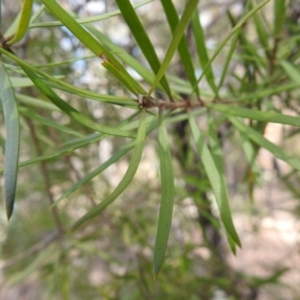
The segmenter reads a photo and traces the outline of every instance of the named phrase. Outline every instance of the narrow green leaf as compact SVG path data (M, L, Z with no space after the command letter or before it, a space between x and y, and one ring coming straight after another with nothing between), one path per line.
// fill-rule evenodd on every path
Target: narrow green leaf
M264 97L266 97L279 94L280 93L295 89L299 87L299 81L298 83L288 84L276 87L277 86L273 86L270 88L259 87L258 90L258 92L253 93L249 93L249 92L246 94L236 98L235 101L240 102L244 102L251 101L252 104L261 99Z
M53 205L57 205L60 201L69 196L75 191L83 185L90 181L93 178L102 172L107 168L118 160L123 156L131 149L135 146L135 141L131 141L131 142L127 144L118 151L109 159L97 168L85 176L64 193L57 199ZM151 122L147 128L146 133L147 131L147 135L151 132L152 132L156 125L154 122Z
M19 152L19 118L17 106L14 91L11 84L9 77L3 63L0 59L0 96L2 103L6 133L5 148L4 175L4 192L5 196L6 210L7 217L9 220L13 212L15 198L17 179L17 175Z
M205 43L205 36L199 18L199 14L197 10L196 10L193 15L192 20L192 26L195 39L196 43L197 49L198 58L203 69L208 63L209 59ZM208 83L213 91L214 91L216 95L218 94L217 89L215 83L213 71L211 66L209 66L206 71L205 75Z
M300 127L300 118L298 117L287 115L277 113L273 112L261 111L250 109L239 107L235 107L231 105L215 104L208 103L207 106L208 107L226 114L227 115L237 116L250 119L259 121L277 123L290 125Z
M158 222L156 238L154 251L153 270L154 274L154 278L156 278L158 274L163 261L168 242L169 234L171 226L174 200L174 173L173 169L171 152L169 142L168 134L166 128L165 122L165 118L162 112L160 112L159 119L159 135L158 139L159 145L160 169L161 177L161 201Z
M38 114L32 112L32 111L22 107L19 109L19 113L28 117L33 120L42 124L48 127L51 127L63 132L80 137L83 137L84 135L66 126L58 124L55 122L51 120L45 118Z
M6 43L9 45L11 45L21 40L25 35L27 31L29 24L31 16L33 1L34 0L24 0L22 9L21 16L18 27L17 31L14 36L11 40Z
M248 73L253 72L253 71L258 72L261 65L264 69L267 65L267 61L261 57L256 48L252 41L250 41L247 35L244 31L245 30L239 30L237 34L238 34L238 38L240 42L240 46L242 49L241 59L243 60L243 63ZM237 22L234 16L229 12L228 11L228 16L233 28L237 25ZM248 4L249 6L250 2L249 0Z
M299 85L300 83L300 71L296 68L295 64L294 66L291 62L285 60L281 60L280 63L280 64L286 73L289 78L295 83Z
M141 113L140 122L134 149L132 157L128 168L123 178L119 184L114 191L99 204L91 209L91 210L76 222L71 228L72 232L87 221L95 217L110 204L126 189L133 179L139 165L141 158L143 150L145 140L146 132L146 111L143 109Z
M40 99L25 95L16 93L16 96L17 100L24 104L38 108L42 108L48 110L55 111L59 111L59 108L50 102Z
M288 164L293 168L297 170L300 170L300 160L296 157L286 152L281 148L277 146L269 141L262 135L258 132L252 128L243 124L241 120L240 120L236 117L231 117L231 116L228 118L233 125L242 133L246 135L249 139L253 140L255 143L271 152L274 156L284 161Z
M93 133L84 138L78 139L73 142L71 140L61 145L64 148L45 155L32 158L28 160L24 161L19 164L19 167L27 166L38 162L52 159L64 154L74 152L74 150L81 148L95 142L99 141L105 137L105 134ZM184 114L176 115L171 117L166 120L167 124L177 123L187 119L187 113L182 113ZM149 116L148 119L149 123L147 131L150 133L157 125L157 118L153 116ZM134 121L129 124L125 125L123 129L125 130L132 130L138 127L137 121ZM198 116L205 113L207 109L201 108L200 109L196 109L191 112L191 116ZM0 168L0 173L3 172L3 168Z
M145 90L143 89L139 90L139 93L135 88L135 84L132 84L132 81L125 77L109 60L107 60L102 63L102 64L106 69L123 83L131 92L137 96L140 94L145 94Z
M197 80L195 75L195 71L191 57L191 55L189 51L188 44L186 37L183 35L181 40L178 46L178 51L186 73L187 77L193 87L196 84ZM173 34L174 34L179 22L179 17L174 5L172 1L170 0L161 0L161 3L163 7L170 27ZM197 96L199 91L197 90L196 89Z
M64 91L74 95L88 98L94 100L115 105L121 106L125 106L129 108L138 109L138 102L128 97L116 96L112 95L100 94L99 93L87 90L77 87L71 85L66 83L61 82L57 83L46 79L44 80L43 78L44 83L48 85L50 87Z
M90 34L66 11L54 0L40 0L49 10L55 17L61 21L63 25L67 27L77 38L97 56L99 57L102 53L106 55L118 68L122 68L122 66L94 37Z
M78 138L72 142L71 140L66 143L62 144L62 149L40 156L29 159L25 161L19 163L18 167L22 167L37 163L43 161L50 160L57 157L67 153L71 153L78 149L91 144L99 141L108 135L105 134L93 133L84 138ZM152 116L148 117L149 123L147 127L147 133L153 131L157 126L157 118ZM125 125L123 129L128 129L132 130L138 127L138 123L134 122ZM126 123L131 117L126 120L122 122ZM3 168L0 168L0 173L3 172ZM135 115L136 113L132 114ZM121 128L121 123L120 125Z
M274 0L274 33L277 38L280 36L284 22L286 13L286 7L285 0Z
M85 24L94 22L113 17L114 16L121 14L120 10L110 12L99 15L91 16L83 18L76 18L76 22L80 24ZM50 22L46 22L34 23L30 24L29 28L40 28L47 27L45 28L54 27L58 27L63 26L65 25L61 22L57 21L54 21ZM154 0L145 0L140 2L132 6L135 8L137 8L149 3L153 1Z
M133 57L123 49L120 47L116 45L108 39L106 35L105 35L96 28L93 26L89 25L85 25L86 28L96 37L112 51L112 52L129 66L133 69L147 82L151 84L155 80L155 76L151 70L149 70L136 59ZM163 88L160 83L158 87L162 90L164 89Z
M115 0L128 26L136 41L148 62L151 68L156 75L159 71L160 67L160 62L158 58L154 48L148 36L133 7L130 0ZM167 94L171 99L171 91L168 84L167 79L163 76L160 77L162 86Z
M199 0L190 0L186 6L182 16L179 22L173 35L172 41L171 42L169 46L162 64L158 72L157 73L155 80L150 89L148 93L149 97L150 96L156 87L157 85L163 77L174 55L175 51L176 51L186 28L191 18L193 13L197 6ZM118 0L116 1L120 1L122 0Z
M71 85L66 82L62 81L55 77L54 77L39 69L30 65L15 55L11 53L0 47L0 52L4 54L11 59L16 62L21 66L19 67L25 68L32 71L32 72L41 75L48 80L43 80L46 84L52 87L66 91L74 94L103 102L108 103L119 105L126 105L133 106L137 107L137 103L133 100L127 97L119 97L111 95L102 95L98 93L82 89Z
M13 88L17 88L30 87L35 85L33 83L29 78L25 77L18 77L10 76L10 78ZM66 77L63 76L59 76L55 78L61 79Z
M75 109L66 102L59 97L53 90L49 88L49 86L44 83L43 80L30 70L26 68L23 68L24 71L28 76L40 90L44 94L58 107L64 112L72 118L78 122L96 131L110 135L114 135L118 136L135 138L135 135L133 133L122 131L124 130L114 128L99 124L91 120L87 117Z
M218 94L219 92L219 91L223 85L224 82L228 71L229 66L232 60L232 57L234 53L236 50L236 45L238 41L239 37L239 33L241 29L240 28L237 32L237 34L233 37L225 62L223 68L222 73L218 86Z
M189 118L189 122L192 132L192 134L195 140L199 154L216 198L216 201L218 205L222 222L223 222L225 229L227 233L237 245L241 247L241 243L233 224L228 196L227 188L225 180L223 168L222 166L220 150L216 146L216 142L212 146L213 155L207 146L203 137L193 117L190 114Z
M53 62L42 64L35 65L36 68L49 68L58 66L69 65L75 62L80 61L86 61L91 58L95 58L96 57L95 54L87 54L89 55L77 56L74 58L72 58L60 61Z
M17 30L19 25L22 14L22 11L19 12L19 13L9 25L6 31L5 32L4 36L8 37L13 35ZM45 6L41 5L39 9L35 12L31 18L30 22L34 22L41 14L45 9Z
M42 3L49 9L51 13L55 16L88 48L97 56L102 58L105 61L110 61L113 66L128 80L121 82L125 85L129 82L135 81L129 74L124 67L104 46L100 44L98 40L94 37L86 30L69 14L54 0L41 0ZM136 81L137 93L142 93L143 89Z
M122 157L131 149L134 147L135 141L132 141L125 146L114 154L112 157L98 167L88 174L75 183L72 187L65 192L57 199L53 205L53 206L58 204L61 201L72 194L74 192L83 185L85 184L102 172Z
M127 144L118 151L109 159L104 163L78 181L69 189L58 198L53 205L57 205L60 201L69 196L75 191L83 185L99 174L124 155L131 149L135 146L135 141L131 141L131 142ZM136 112L129 118L120 124L118 127L122 127L127 124L130 120L136 116L139 112ZM151 132L154 128L153 124L151 124L147 130L147 134ZM102 135L101 139L105 137L107 135ZM100 140L99 138L96 140ZM81 140L79 140L80 144Z
M216 122L211 113L209 111L208 113L209 136L210 147L209 151L210 150L213 160L215 163L220 176L224 186L225 194L227 197L226 203L227 201L229 207L229 200L225 174L223 158L224 156L222 152L217 134ZM236 232L230 233L225 227L226 231L226 235L231 249L234 254L236 254L236 245L240 246L241 248L241 244L240 241ZM231 236L236 236L238 239L239 243L236 243L236 238L235 238ZM228 213L224 210L224 217ZM234 227L232 220L228 223L231 223ZM222 212L221 214L221 219L222 217Z
M200 82L207 70L211 65L212 63L219 54L231 37L236 34L253 14L254 14L270 1L271 0L264 0L243 17L238 23L229 33L220 44L209 61L204 68L202 73L199 78L198 77L197 83L198 84L193 87L193 93L195 92L198 87L199 82Z
M269 58L270 58L270 49L268 41L268 34L265 26L263 26L260 15L259 14L255 14L254 16L253 14L253 18L256 29L260 42L264 49L266 57ZM250 7L252 8L252 6L250 3Z

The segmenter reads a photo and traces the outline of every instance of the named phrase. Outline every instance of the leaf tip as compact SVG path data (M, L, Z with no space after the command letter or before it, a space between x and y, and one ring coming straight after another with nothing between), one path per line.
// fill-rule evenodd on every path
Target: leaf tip
M159 271L159 269L154 269L153 272L153 281L156 281Z
M9 222L13 213L13 206L7 206L6 209L6 213L7 219Z

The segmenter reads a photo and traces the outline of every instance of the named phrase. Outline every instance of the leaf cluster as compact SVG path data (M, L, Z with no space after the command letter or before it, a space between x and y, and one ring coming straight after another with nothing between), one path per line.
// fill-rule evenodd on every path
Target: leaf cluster
M267 149L275 157L287 163L292 173L300 170L300 158L266 139L263 132L269 122L290 126L296 132L300 124L298 112L293 116L283 112L297 97L300 76L297 51L292 51L299 46L297 38L288 34L289 29L285 23L287 16L287 1L277 0L271 5L268 0L260 1L248 0L240 16L234 16L228 11L226 21L230 28L225 36L219 37L212 52L207 46L207 38L199 16L199 0L188 0L181 14L171 0L162 0L161 5L170 29L171 40L161 59L136 9L140 5L149 5L149 1L143 1L134 7L130 0L115 0L119 10L97 16L81 18L71 11L67 11L59 1L49 0L36 1L39 10L32 11L34 1L25 0L18 21L12 24L6 33L1 33L0 89L5 130L4 192L8 220L12 216L16 194L18 169L39 163L46 187L50 191L46 165L52 165L53 159L63 157L70 162L69 157L103 140L121 140L119 149L107 160L81 176L55 199L50 194L50 203L59 237L67 236L72 239L83 225L99 217L101 212L122 194L127 192L143 158L144 147L150 134L157 129L158 135L157 145L158 151L161 195L153 254L153 274L157 277L167 248L172 219L174 200L176 194L172 135L167 125L186 121L189 129L188 141L192 148L197 150L199 165L203 170L217 204L221 221L232 251L236 253L236 247L241 247L241 242L234 225L224 166L225 156L218 133L223 124L230 124L230 135L238 134L241 147L248 165L249 176L246 180L252 197L254 185L259 181L260 171L256 160L260 148ZM41 64L30 61L18 55L17 44L34 30L52 31L58 28L63 32L67 29L69 39L76 38L89 53L83 57L74 56L62 62L52 62ZM97 201L75 220L61 221L60 204L72 200L71 196L129 153L131 158L123 177L114 189ZM90 57L94 58L123 89L122 96L112 93L98 93L65 81L64 75L54 72L59 65L69 65L80 60L87 62ZM94 26L93 22L120 15L123 19L149 67L143 64ZM131 111L128 115L113 125L108 122L100 122L86 112L81 103L84 97L114 110ZM30 130L35 139L36 155L19 162L20 144L20 132ZM58 147L51 147L51 151L40 151L38 145L42 143L51 145L51 141L35 132L32 127L44 126L57 133L63 140ZM178 76L168 72L173 61L179 59L184 76ZM56 112L61 117L68 117L69 123L64 124L50 118ZM52 251L50 247L37 258L37 265ZM269 9L273 9L274 17L270 23L265 16ZM223 59L223 68L216 71L217 59ZM71 98L78 97L78 103L65 100L64 94ZM246 34L249 26L254 33L254 39ZM199 127L199 120L206 120L205 128ZM31 95L27 95L24 87L34 90ZM54 21L43 21L43 16L51 17ZM134 77L130 69L134 70L141 79ZM276 98L281 99L281 106L276 106ZM243 72L233 67L236 63ZM196 50L191 52L191 42ZM40 110L48 112L42 116Z

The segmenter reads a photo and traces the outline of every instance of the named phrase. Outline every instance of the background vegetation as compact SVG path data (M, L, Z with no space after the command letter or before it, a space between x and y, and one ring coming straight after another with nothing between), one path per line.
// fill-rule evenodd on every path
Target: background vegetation
M0 238L1 253L0 296L6 299L299 299L297 264L299 260L299 179L300 161L297 141L299 130L299 25L300 7L298 1L269 0L225 1L145 1L132 3L128 0L104 1L2 1L0 83L3 117L0 140L3 151L3 208L10 222L2 212Z

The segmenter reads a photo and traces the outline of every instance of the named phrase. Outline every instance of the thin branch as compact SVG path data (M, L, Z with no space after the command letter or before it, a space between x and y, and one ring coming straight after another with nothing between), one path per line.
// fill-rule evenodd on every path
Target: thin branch
M169 102L162 100L158 99L154 99L154 98L142 95L139 95L138 104L140 108L152 108L157 107L160 109L173 109L182 108L187 109L194 108L203 107L206 105L205 104L200 98L198 102L193 102L184 100L184 101L173 102Z

